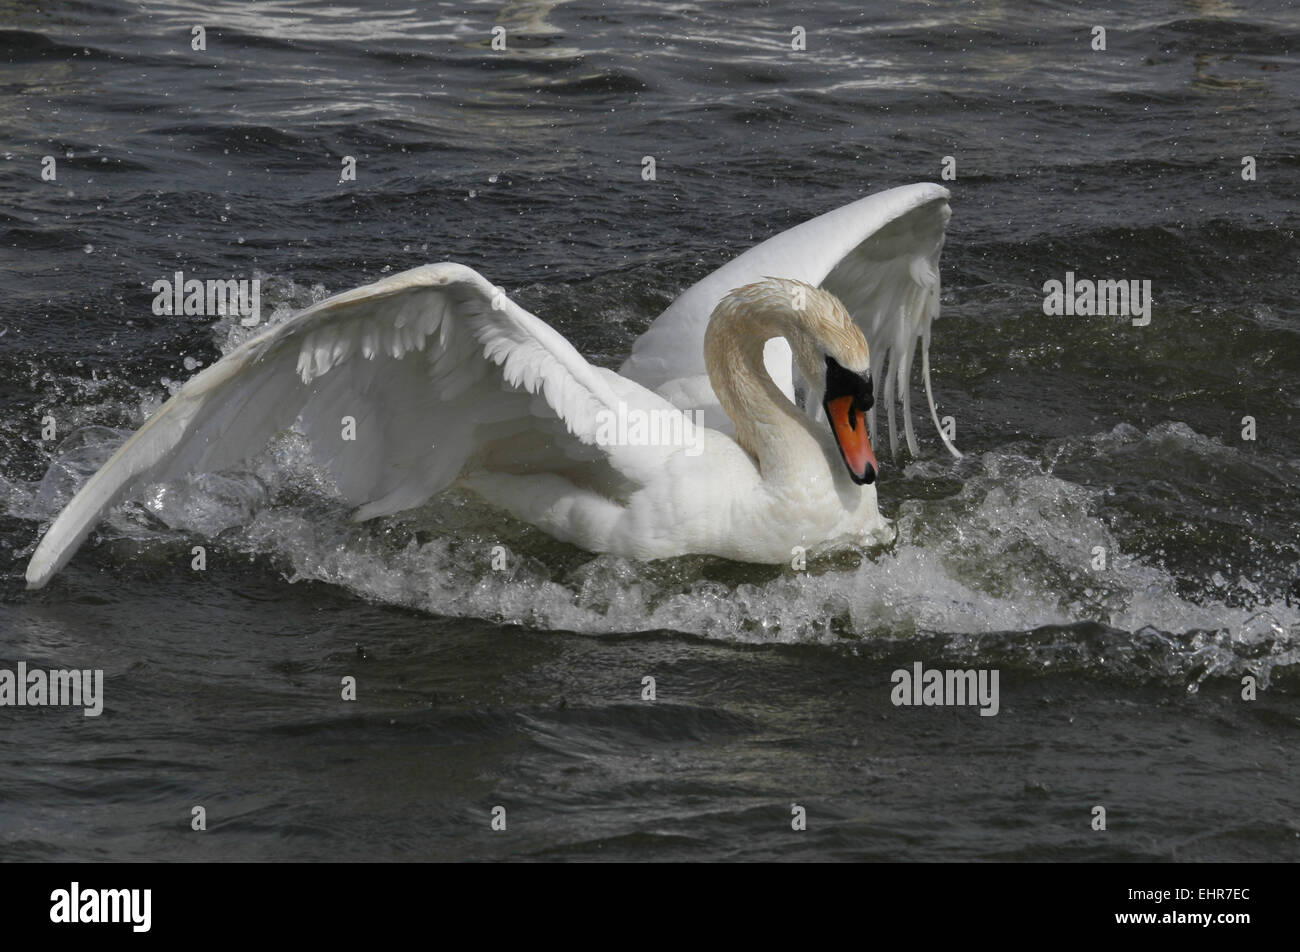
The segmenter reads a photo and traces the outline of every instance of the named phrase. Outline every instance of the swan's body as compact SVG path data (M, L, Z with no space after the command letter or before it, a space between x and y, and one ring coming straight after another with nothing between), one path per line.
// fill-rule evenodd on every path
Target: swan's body
M456 483L560 539L594 551L648 560L693 553L766 563L789 562L795 546L887 540L892 532L877 510L874 457L867 437L874 380L881 380L894 440L894 393L901 393L906 440L915 453L907 376L918 339L928 348L929 325L938 310L938 257L948 213L946 189L918 184L871 196L780 234L736 259L688 290L642 335L620 373L590 366L558 332L519 307L472 269L449 263L420 267L323 301L249 341L189 381L87 482L48 530L27 566L28 587L41 587L72 555L105 511L136 486L237 462L260 451L275 434L298 421L360 520L409 509ZM668 421L672 440L610 439L612 418Z
M713 319L706 344L709 376L728 416L736 421L734 437L702 427L694 456L683 445L619 447L608 456L615 473L605 473L606 462L551 461L549 472L504 473L496 446L489 445L484 462L462 478L461 483L512 514L582 548L646 560L702 552L742 561L773 563L790 561L794 545L806 547L838 539L870 542L887 541L890 529L879 515L874 485L855 485L829 426L815 422L784 395L764 370L764 342L773 335L801 341L811 354L821 341L833 340L831 357L866 374L869 363L867 344L843 307L824 291L771 278L723 299ZM683 417L682 430L695 425L680 409L641 385L606 370L597 370L619 402L645 417L651 411ZM787 302L801 287L806 298L805 320L796 320ZM810 357L808 373L824 376Z

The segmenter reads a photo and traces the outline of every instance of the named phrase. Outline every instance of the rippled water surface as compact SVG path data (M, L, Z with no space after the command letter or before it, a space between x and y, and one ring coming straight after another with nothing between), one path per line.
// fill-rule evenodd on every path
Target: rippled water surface
M104 669L105 713L0 707L0 859L1020 859L1293 860L1300 857L1300 680L1300 345L1296 256L1300 21L1288 3L1132 3L1084 14L1064 3L859 4L454 3L300 9L293 3L3 5L0 185L0 664ZM234 319L155 317L150 284L179 270L205 277L258 277L272 321L325 296L422 263L451 259L475 267L604 366L616 367L646 324L688 285L760 239L879 189L938 178L944 155L957 161L933 355L935 393L967 456L951 461L923 420L920 458L882 459L881 506L900 531L889 548L814 560L806 573L694 557L647 565L579 552L454 493L419 511L358 525L291 433L243 467L152 488L116 509L48 589L26 593L21 575L41 530L99 464L183 381L249 335ZM1000 711L893 705L890 673L915 664L999 671ZM1152 321L1043 315L1043 284L1066 275L1152 281ZM357 158L357 182L339 184L342 157ZM509 571L491 571L492 546L511 551ZM190 831L193 805L208 809L207 833ZM807 808L808 830L791 831L791 804ZM207 571L189 570L196 544L209 550ZM357 678L357 701L340 700L341 678ZM507 807L508 830L489 829L495 805ZM57 181L41 181L42 156L56 157ZM792 27L806 28L807 51L790 51ZM205 25L207 50L191 50L192 26ZM490 49L492 27L505 27L508 50ZM1107 50L1090 48L1095 24L1107 27ZM56 440L40 439L45 415L60 422ZM1091 829L1095 805L1107 808L1107 831Z

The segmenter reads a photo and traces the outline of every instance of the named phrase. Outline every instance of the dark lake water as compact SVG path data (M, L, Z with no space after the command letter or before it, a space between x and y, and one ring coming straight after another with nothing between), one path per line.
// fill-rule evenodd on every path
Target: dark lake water
M1300 20L1289 2L1128 2L1085 13L1066 3L495 3L324 8L219 2L4 4L0 25L0 666L103 668L105 711L0 707L0 859L451 859L1294 860L1300 857L1300 427L1300 270L1297 265ZM616 367L647 323L687 286L759 240L884 187L938 179L945 155L957 163L933 352L935 393L967 456L949 460L924 419L921 457L882 461L881 507L900 529L892 547L797 572L696 558L646 565L582 553L454 495L415 513L355 526L289 437L243 468L155 488L116 509L46 590L25 592L22 572L41 531L74 490L177 386L249 335L235 320L154 316L151 283L172 274L259 279L274 321L317 299L423 263L452 259L478 269L602 365ZM914 665L999 671L1000 710L893 705L891 673ZM1151 281L1152 321L1043 314L1043 283L1065 276ZM495 543L519 556L508 576L489 570ZM208 547L207 571L189 569L195 544ZM356 158L356 182L339 183L343 156ZM341 678L357 678L357 701L340 699ZM807 809L807 830L791 830L793 804ZM207 832L190 829L193 806L206 808ZM192 26L206 27L206 50L191 49ZM793 27L806 29L807 50L790 50ZM493 807L506 808L507 830L490 829Z

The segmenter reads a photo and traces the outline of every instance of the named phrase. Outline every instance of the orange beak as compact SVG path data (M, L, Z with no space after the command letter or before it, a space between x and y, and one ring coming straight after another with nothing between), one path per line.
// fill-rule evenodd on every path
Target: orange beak
M870 484L875 480L879 467L868 436L865 415L857 408L853 395L845 395L826 401L825 406L831 423L832 431L844 460L855 483Z

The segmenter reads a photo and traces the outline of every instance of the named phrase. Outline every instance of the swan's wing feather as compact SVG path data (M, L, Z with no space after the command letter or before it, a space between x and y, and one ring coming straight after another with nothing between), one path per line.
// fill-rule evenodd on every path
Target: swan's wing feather
M893 402L896 393L903 402L907 444L914 454L917 450L910 414L908 377L918 339L927 351L931 323L938 313L939 289L938 261L947 220L949 191L938 185L925 183L891 189L846 205L772 237L718 269L684 292L635 343L632 354L619 372L684 406L702 406L708 413L716 399L709 386L703 359L703 337L714 306L731 290L769 276L787 277L825 288L840 299L866 334L872 355L873 376L891 419L891 446L896 447ZM775 381L790 394L790 359L788 348L769 351L764 356ZM939 423L930 392L928 360L922 361L932 418ZM940 435L949 450L959 455L940 429Z
M261 451L271 438L300 419L316 457L330 469L341 492L358 507L355 518L364 519L416 506L454 481L481 446L481 432L511 420L516 430L533 426L573 444L575 456L602 454L625 478L644 479L656 450L595 445L599 413L638 395L615 392L604 375L586 362L559 332L518 306L471 268L445 263L417 268L325 300L252 339L191 379L94 474L52 524L32 556L27 572L28 587L40 587L65 564L107 509L138 485L234 464Z

